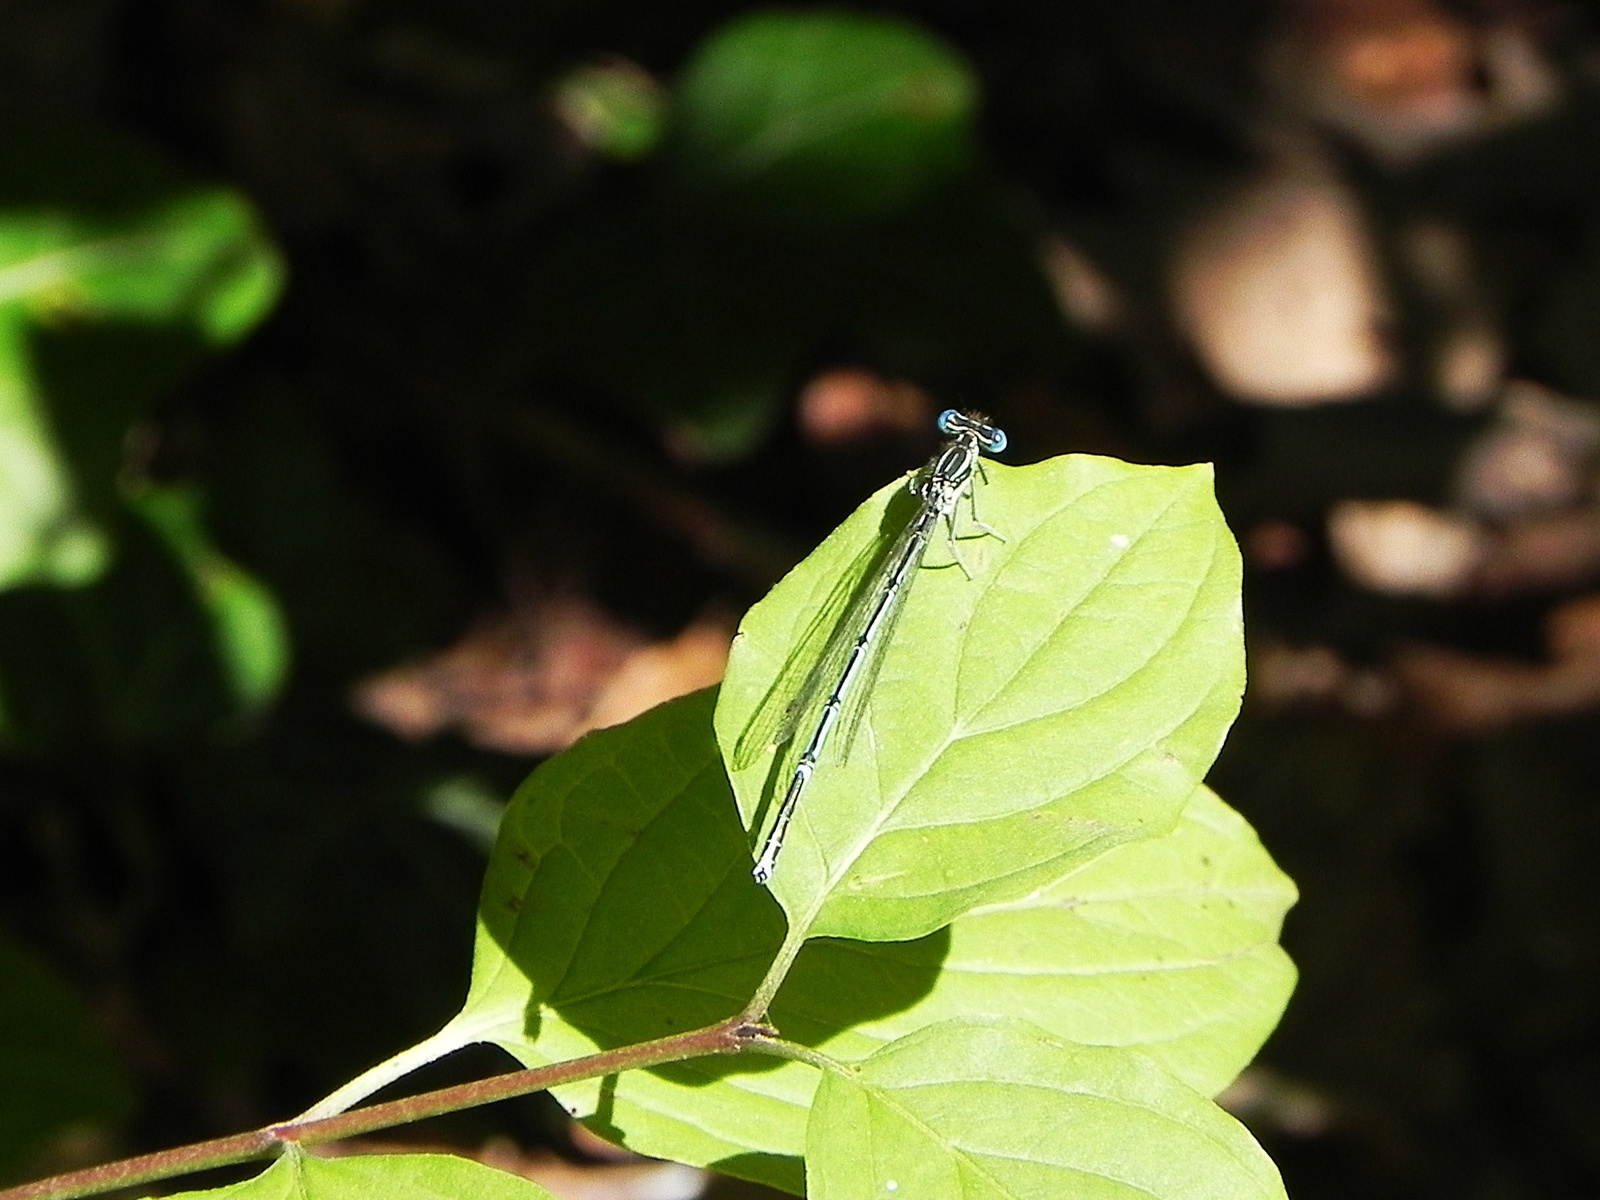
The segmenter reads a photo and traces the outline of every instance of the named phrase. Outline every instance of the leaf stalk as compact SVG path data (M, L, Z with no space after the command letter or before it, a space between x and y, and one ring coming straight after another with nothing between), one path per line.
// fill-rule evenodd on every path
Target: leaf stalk
M808 939L805 925L792 923L784 940L761 982L741 1015L741 1019L752 1024L764 1024L772 1001L793 965L796 958ZM1 1193L0 1200L6 1199Z

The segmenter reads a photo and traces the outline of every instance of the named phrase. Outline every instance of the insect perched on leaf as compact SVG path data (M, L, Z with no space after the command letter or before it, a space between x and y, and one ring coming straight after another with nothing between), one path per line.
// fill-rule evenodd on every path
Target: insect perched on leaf
M794 762L787 787L752 871L757 883L770 881L796 808L825 748L839 728L840 758L848 754L903 602L938 525L944 522L954 562L971 578L955 544L955 512L963 496L968 497L974 522L985 534L1001 536L977 520L973 476L981 471L980 455L1003 452L1007 436L984 415L951 409L938 416L937 427L949 440L910 481L909 489L919 502L915 513L862 584L838 588L819 615L819 622L829 621L840 605L849 603L844 617L834 622L826 644L796 690L784 673L763 699L734 748L734 767L744 769L770 748L791 743L802 718L815 713L811 735ZM815 704L824 687L829 688L819 710Z

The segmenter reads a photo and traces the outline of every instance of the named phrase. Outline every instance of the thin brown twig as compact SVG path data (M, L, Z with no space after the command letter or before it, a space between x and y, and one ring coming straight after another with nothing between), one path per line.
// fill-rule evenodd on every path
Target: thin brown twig
M308 1145L324 1143L543 1090L556 1085L715 1054L736 1054L774 1036L771 1028L739 1016L706 1028L543 1067L521 1070L317 1119L279 1123L262 1129L103 1164L0 1191L0 1200L71 1200L203 1170L273 1157L291 1144Z

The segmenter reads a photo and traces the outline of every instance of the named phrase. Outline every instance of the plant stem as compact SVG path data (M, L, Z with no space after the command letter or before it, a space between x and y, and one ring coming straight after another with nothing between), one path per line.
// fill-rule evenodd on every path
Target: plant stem
M297 1122L309 1121L339 1114L422 1066L433 1062L447 1054L481 1039L461 1034L453 1020L432 1036L368 1070L343 1085L333 1093L293 1119Z
M790 928L766 975L756 990L751 1000L744 1010L741 1019L751 1023L761 1023L765 1021L771 1003L807 939L805 931L806 925L795 923ZM0 1200L7 1200L1 1193Z
M808 1047L773 1036L761 1036L752 1040L748 1048L752 1052L804 1063L820 1070L841 1073L852 1071L852 1067Z
M0 1200L71 1200L201 1170L277 1156L289 1144L311 1145L328 1142L547 1089L555 1085L709 1055L739 1053L772 1036L774 1031L740 1016L692 1032L616 1049L553 1065L517 1071L317 1119L291 1121L240 1134L113 1162L0 1191Z

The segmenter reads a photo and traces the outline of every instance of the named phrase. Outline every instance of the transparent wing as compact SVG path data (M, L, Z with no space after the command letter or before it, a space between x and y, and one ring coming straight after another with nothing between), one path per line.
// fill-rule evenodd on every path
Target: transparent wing
M840 670L851 639L849 615L858 607L860 594L871 592L869 576L875 575L883 557L881 540L868 543L840 576L797 641L775 679L752 714L735 745L732 764L737 771L751 766L762 754L790 740L799 721L831 670Z
M885 615L881 626L868 651L868 656L855 683L844 699L840 714L840 725L834 736L834 751L839 762L843 762L848 756L870 704L887 650L894 638L897 625L931 539L925 538L911 561L905 581ZM898 541L887 561L892 563L904 549L902 543L909 530ZM859 622L850 626L854 630L864 623L866 616L864 612ZM854 637L845 640L847 648Z
M905 601L923 564L926 553L939 529L937 523L917 550L908 570L906 581L886 615L858 679L845 700L840 716L839 728L834 736L838 761L843 762L848 756L877 687L877 682L888 647L892 644ZM953 548L958 536L955 532L955 509L943 519ZM902 551L905 538L910 532L909 526L889 555L885 567L894 561ZM1004 538L998 532L976 520L974 501L974 520L981 532L975 536ZM861 624L848 623L853 630ZM966 494L973 495L977 489L973 488ZM876 589L868 588L869 596Z
M792 742L803 721L818 709L841 675L857 635L867 622L886 577L891 573L913 533L920 504L909 491L901 490L889 504L878 537L866 544L838 579L811 620L746 725L734 747L733 767L741 770L753 764L765 752ZM881 531L895 528L894 536L885 541Z

